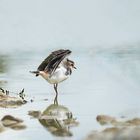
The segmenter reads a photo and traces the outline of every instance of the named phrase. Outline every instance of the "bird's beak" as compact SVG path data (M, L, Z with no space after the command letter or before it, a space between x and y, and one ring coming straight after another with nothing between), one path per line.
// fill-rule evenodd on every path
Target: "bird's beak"
M74 69L78 69L74 66L73 67Z

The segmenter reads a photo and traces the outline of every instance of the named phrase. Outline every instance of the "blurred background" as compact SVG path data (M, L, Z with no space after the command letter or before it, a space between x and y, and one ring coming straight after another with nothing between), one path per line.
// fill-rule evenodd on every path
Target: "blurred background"
M68 49L72 50L71 60L75 61L77 69L68 80L60 84L59 89L59 103L70 109L79 122L79 126L72 129L73 137L63 139L82 140L90 131L100 129L100 125L96 121L96 115L103 114L113 115L117 117L124 116L127 118L139 116L140 104L139 100L140 96L140 27L140 0L131 1L133 0L84 0L34 0L0 0L0 87L5 88L11 91L16 92L24 88L28 99L32 98L38 101L27 104L17 109L2 109L0 114L1 118L4 114L14 114L24 120L28 128L19 132L9 131L0 134L0 138L3 140L11 139L16 140L22 140L26 139L34 140L38 140L40 137L46 139L46 137L50 139L62 139L62 138L54 136L44 129L39 122L35 120L31 120L27 113L30 110L40 110L42 111L53 102L54 94L53 87L41 78L38 78L29 73L30 70L35 70L44 58L48 56L53 51L59 49ZM48 98L48 102L43 102L42 100Z
M18 49L29 49L40 50L43 48L54 48L63 47L80 48L78 49L100 46L105 47L112 46L125 45L139 43L140 29L139 27L140 23L140 15L139 0L132 1L130 0L109 0L105 1L101 0L75 0L51 0L53 1L45 0L23 0L25 1L19 0L0 0L0 20L1 18L0 27L0 48L3 52L5 47L9 50Z

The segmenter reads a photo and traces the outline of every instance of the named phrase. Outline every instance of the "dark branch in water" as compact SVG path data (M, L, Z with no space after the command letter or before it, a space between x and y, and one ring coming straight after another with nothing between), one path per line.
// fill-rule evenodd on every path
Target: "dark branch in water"
M2 88L0 88L1 92L4 93L5 93L5 90Z
M25 97L24 90L25 92L24 87L18 94L18 95L23 101L24 102L26 103L27 101L26 102ZM0 90L3 94L8 95L10 94L8 93L13 93L13 92L6 90L5 90L2 88L0 88ZM16 92L15 94L17 94Z
M27 102L25 99L24 88L23 88L19 94L18 94L21 99L26 102Z
M9 96L9 91L7 90L5 90L7 96L8 94Z

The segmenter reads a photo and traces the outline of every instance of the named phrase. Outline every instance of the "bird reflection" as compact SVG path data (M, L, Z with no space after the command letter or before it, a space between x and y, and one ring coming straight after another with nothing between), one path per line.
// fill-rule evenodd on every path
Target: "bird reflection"
M77 126L78 124L78 123L74 117L73 119L73 115L71 111L66 107L62 105L56 104L52 104L48 106L41 114L39 118L39 122L50 132L54 135L57 136L63 136L61 137L65 136L69 137L73 135L71 131L70 130L71 127L73 126ZM54 99L57 100L57 98Z

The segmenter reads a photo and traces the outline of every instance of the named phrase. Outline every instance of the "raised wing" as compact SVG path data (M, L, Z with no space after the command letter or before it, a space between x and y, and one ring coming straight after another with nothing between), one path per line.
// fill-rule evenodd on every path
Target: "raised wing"
M61 50L63 49L52 52L40 65L39 64L38 71L44 71L44 70L49 72L50 74L54 74L53 73L57 68L64 58L70 54L72 52L69 50Z

